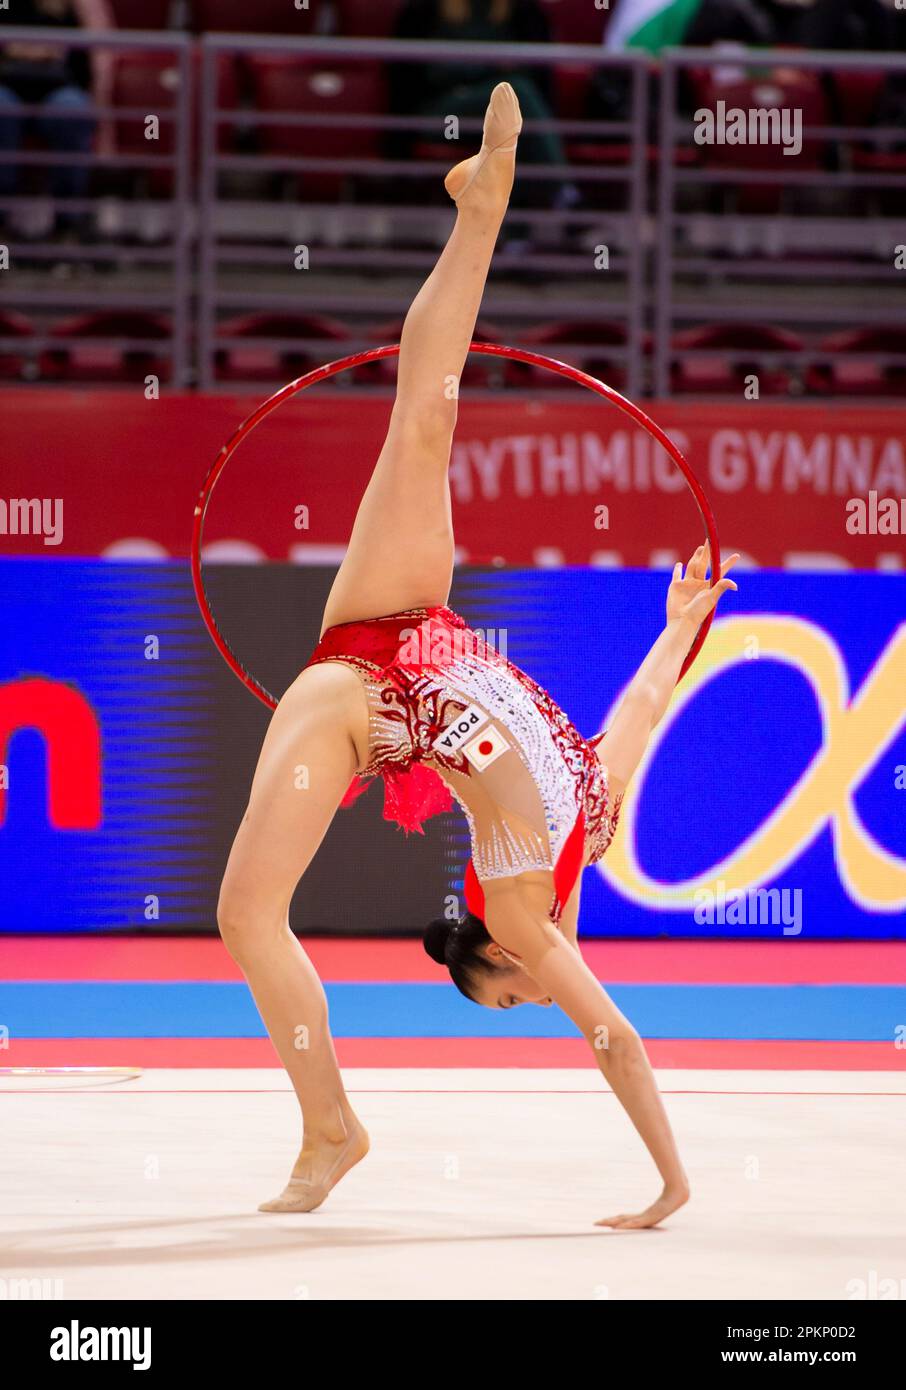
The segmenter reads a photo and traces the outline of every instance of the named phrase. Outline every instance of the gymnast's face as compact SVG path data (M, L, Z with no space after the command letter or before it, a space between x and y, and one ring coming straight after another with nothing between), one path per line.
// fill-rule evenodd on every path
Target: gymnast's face
M482 950L482 955L496 967L491 973L482 973L477 985L476 1001L486 1007L497 1009L505 1009L529 1003L548 1007L553 1001L520 964L516 962L494 941Z

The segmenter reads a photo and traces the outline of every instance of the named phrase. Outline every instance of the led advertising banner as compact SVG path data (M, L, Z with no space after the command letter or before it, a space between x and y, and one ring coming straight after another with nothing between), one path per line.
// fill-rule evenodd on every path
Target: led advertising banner
M906 580L894 575L808 575L737 571L739 593L726 598L703 653L676 693L624 803L620 828L604 860L585 874L580 929L585 936L901 938L906 934ZM22 560L3 562L0 638L0 932L214 930L218 885L270 716L222 664L198 618L185 565ZM463 571L455 583L450 605L547 689L586 737L601 730L663 623L666 573L574 571ZM458 811L428 821L425 835L407 836L382 818L382 788L378 784L336 818L293 902L292 925L301 932L416 933L461 886L469 845ZM275 693L287 688L315 643L333 570L263 565L210 568L207 584L227 638L255 675Z
M3 620L0 633L0 932L82 932L96 930L215 931L219 882L241 817L270 713L235 680L215 650L197 612L187 565L9 561L0 565ZM381 818L381 788L376 786L336 818L294 899L290 920L298 931L413 933L431 919L456 873L448 815L431 835L406 837ZM217 568L207 582L234 641L277 692L288 687L316 642L332 571L265 566Z

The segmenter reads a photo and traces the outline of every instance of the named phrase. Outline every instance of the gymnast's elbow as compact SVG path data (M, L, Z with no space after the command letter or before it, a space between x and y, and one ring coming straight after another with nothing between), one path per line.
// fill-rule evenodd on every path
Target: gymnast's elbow
M641 1037L631 1024L625 1022L617 1028L601 1025L595 1032L592 1042L600 1068L606 1074L611 1071L632 1071L648 1065L647 1054Z
M653 681L637 679L630 687L623 699L620 710L628 722L649 728L653 725L661 700L660 692L658 687Z
M540 968L549 952L566 944L557 929L549 919L526 907L518 891L502 892L486 900L485 925L491 937L503 950L517 953L524 967L531 973L533 968Z

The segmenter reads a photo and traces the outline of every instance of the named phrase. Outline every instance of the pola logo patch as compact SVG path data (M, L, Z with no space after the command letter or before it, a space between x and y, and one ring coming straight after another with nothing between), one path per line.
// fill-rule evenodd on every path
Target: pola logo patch
M502 735L494 727L490 727L474 738L463 747L462 751L472 766L480 771L486 768L504 753L509 751L509 745Z
M489 719L488 714L477 705L471 705L449 723L432 744L432 748L441 753L452 755L460 751L463 747Z

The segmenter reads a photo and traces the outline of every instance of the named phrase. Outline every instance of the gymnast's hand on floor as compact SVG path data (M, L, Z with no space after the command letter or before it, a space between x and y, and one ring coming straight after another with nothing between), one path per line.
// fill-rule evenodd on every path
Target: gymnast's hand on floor
M594 1225L624 1230L649 1228L655 1226L682 1206L689 1200L690 1193L688 1186L674 1187L665 1186L659 1199L643 1212L633 1215L624 1214L599 1220Z
M686 568L685 577L681 563L676 564L667 597L667 620L689 622L696 630L716 605L721 596L729 590L737 590L736 584L725 576L739 558L738 554L731 555L722 566L722 577L715 586L709 587L707 576L710 560L710 545L706 542L696 550Z

